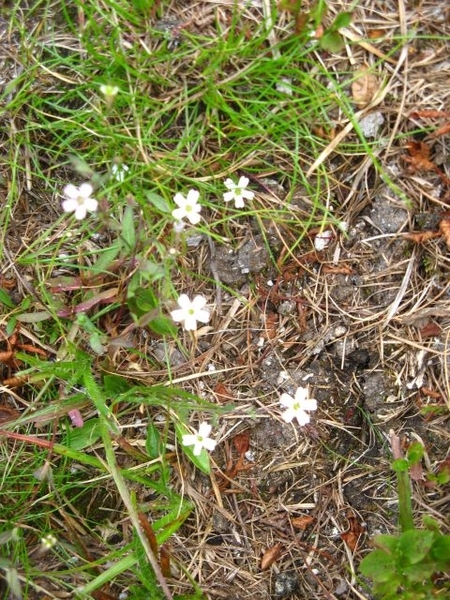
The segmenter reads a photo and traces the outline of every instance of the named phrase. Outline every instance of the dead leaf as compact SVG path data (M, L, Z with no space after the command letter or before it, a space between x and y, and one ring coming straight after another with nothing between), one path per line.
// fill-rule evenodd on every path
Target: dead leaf
M356 516L352 514L348 516L349 525L349 529L345 532L341 534L341 538L349 548L352 552L356 548L359 538L365 531L364 527L361 526Z
M315 522L316 519L314 517L307 515L303 515L298 517L294 517L291 521L292 525L295 529L302 530L306 530L308 526Z
M426 171L435 170L435 165L430 159L430 147L425 142L412 140L407 143L405 147L409 154L409 156L403 156L403 160L410 165L408 169L410 173L414 173L418 171Z
M446 123L440 127L435 131L427 136L427 139L434 139L436 138L447 134L450 133L450 122L449 122L447 123Z
M378 89L378 79L366 66L355 74L356 78L352 84L352 97L357 107L361 109L367 106L373 99Z
M263 556L261 560L261 570L266 570L280 557L283 545L279 543L273 546L265 551Z
M1 404L0 407L0 424L6 423L14 420L20 416L20 412L14 408Z
M171 577L170 557L170 553L166 545L162 545L160 549L160 565L161 571L164 577Z
M403 234L403 237L408 240L418 244L422 244L426 242L431 239L442 236L440 232L425 231L417 232L411 232Z
M446 243L448 249L449 248L450 250L450 218L445 218L440 221L439 226L440 231Z
M249 450L250 444L249 439L250 441L250 435L248 430L244 432L236 435L233 439L233 443L237 451L240 456L244 455Z
M276 338L277 336L278 325L279 317L278 313L272 312L266 312L264 316L265 324L265 332L267 339L271 340Z
M227 387L222 383L220 382L218 383L217 383L214 389L214 392L218 401L222 403L227 402L234 399L234 397Z
M420 333L422 339L433 337L439 335L442 331L442 329L437 323L433 322L429 322L424 326L420 329L419 333Z
M411 118L437 118L441 117L448 118L450 117L450 112L436 110L430 109L432 110L424 110L416 111L412 112L409 116Z

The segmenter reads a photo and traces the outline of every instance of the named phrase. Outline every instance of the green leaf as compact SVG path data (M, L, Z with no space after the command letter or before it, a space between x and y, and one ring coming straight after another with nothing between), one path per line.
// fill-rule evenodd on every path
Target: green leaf
M134 217L133 208L129 205L127 205L124 212L122 223L122 232L121 237L125 243L128 251L132 251L135 247L136 243L135 219Z
M445 535L439 534L437 538L434 541L430 552L430 556L431 556L442 565L442 564L446 564L446 569L450 568L450 535Z
M143 313L146 313L158 307L159 303L158 299L155 294L150 288L144 289L141 288L135 292L135 300L137 308Z
M438 534L440 533L439 525L437 521L428 515L425 514L422 519L425 528Z
M407 458L410 464L413 465L419 463L423 457L424 453L424 447L419 442L413 442L409 447L407 453Z
M147 192L146 196L148 201L153 205L156 209L165 214L171 214L172 210L171 206L168 203L163 197L158 194L151 192Z
M336 53L340 51L345 46L342 36L336 31L331 30L327 30L320 39L319 43L322 48L332 53Z
M381 550L374 550L361 561L359 568L360 572L365 576L370 578L375 582L387 582L396 574L396 567L394 557Z
M0 288L0 302L8 308L13 309L16 305L11 298L8 292L2 288Z
M397 459L392 462L391 466L392 470L396 472L396 473L407 472L409 469L410 465L407 459L403 458L399 459Z
M109 397L116 397L120 394L125 393L129 391L131 387L127 380L119 375L109 374L103 377L103 384L105 393Z
M386 534L381 534L374 537L373 544L379 549L389 554L396 554L399 544L399 537Z
M148 326L151 330L160 335L167 335L172 337L176 337L178 329L174 324L172 320L168 317L163 316L159 316L151 320L148 324Z
M336 30L347 27L350 25L352 20L353 14L352 12L341 12L336 18L333 23L331 27L331 29Z
M398 550L400 560L403 565L415 565L424 559L429 553L433 543L435 535L433 531L412 529L404 532L400 537Z
M92 274L103 273L107 270L111 263L115 260L118 255L121 247L118 243L103 251L99 258L91 268L89 269Z
M162 448L161 437L159 431L153 423L149 423L147 430L147 434L146 439L145 446L148 454L151 459L156 459L160 456Z
M95 332L90 335L89 340L89 346L97 355L101 356L105 354L107 348L103 344L107 342L107 337L99 332Z
M196 467L204 473L209 475L211 471L210 464L210 460L208 452L204 448L198 456L194 455L193 450L193 446L184 446L182 443L183 435L191 433L187 427L180 423L176 423L175 426L176 431L180 446L186 455Z
M94 418L85 422L83 426L79 428L76 428L68 432L66 446L73 450L80 451L96 443L101 438L101 432L100 419Z

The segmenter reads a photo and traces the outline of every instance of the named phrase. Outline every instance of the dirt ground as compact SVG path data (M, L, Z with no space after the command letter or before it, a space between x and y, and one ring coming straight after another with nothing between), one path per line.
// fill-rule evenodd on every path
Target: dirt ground
M196 510L170 542L170 551L211 600L266 600L276 598L328 600L371 600L370 590L356 571L375 534L396 531L398 513L394 474L390 469L390 431L400 435L405 449L411 441L420 441L426 449L422 479L413 483L413 506L418 525L422 514L432 514L449 533L450 485L432 486L426 476L437 473L449 459L450 359L450 194L448 164L449 143L450 15L443 2L377 3L363 1L357 8L351 30L366 39L385 31L385 45L357 44L339 57L323 54L323 64L333 70L347 72L379 60L389 84L377 103L359 117L371 117L362 124L367 136L381 138L375 154L383 170L377 172L369 155L354 155L330 142L329 152L322 157L333 185L323 195L331 198L335 217L347 225L345 231L332 227L332 237L324 250L316 251L310 237L305 237L288 260L284 240L292 235L271 223L265 223L265 242L258 223L250 219L230 246L218 246L212 263L207 241L192 237L186 260L192 271L210 276L212 271L239 296L222 293L222 312L213 314L213 334L198 338L197 355L188 362L172 347L173 373L185 388L220 404L232 402L237 408L222 418L217 436L222 441L212 455L214 467L211 479L201 474L187 462L182 465L183 475L174 477L173 486L195 502ZM276 391L291 392L307 384L319 408L305 429L282 421ZM294 211L309 214L311 202L303 189L287 190L282 177L273 176L252 184L260 195L283 203L288 197ZM40 219L39 206L28 198L28 211L14 226L26 232L30 218ZM170 583L176 593L188 593L192 587L181 570ZM162 344L156 340L147 342L147 355L164 366ZM390 55L394 35L410 32L409 40ZM12 256L18 252L18 236L7 235L4 243ZM355 134L350 127L342 140L350 142ZM314 157L310 157L311 179L315 178ZM201 292L214 297L215 289L205 287ZM129 374L128 365L123 362L122 373Z

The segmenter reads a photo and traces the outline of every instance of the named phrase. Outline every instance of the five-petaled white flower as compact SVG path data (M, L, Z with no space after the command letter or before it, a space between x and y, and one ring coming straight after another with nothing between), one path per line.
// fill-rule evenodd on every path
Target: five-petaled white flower
M208 310L204 308L207 302L203 296L198 295L194 297L192 302L186 294L182 294L178 299L178 304L181 308L171 311L172 319L176 322L184 322L184 328L187 330L197 330L197 321L204 323L208 322L210 318L210 314Z
M250 180L246 176L241 176L237 184L234 183L232 179L229 178L225 180L224 184L229 191L223 194L224 201L227 202L234 200L236 208L244 208L244 199L251 200L254 198L254 192L246 189Z
M124 164L113 164L111 168L111 172L113 177L119 182L123 182L125 178L126 174L129 170L128 166Z
M198 201L200 195L197 190L189 190L186 197L179 193L174 196L174 201L178 207L172 211L172 216L176 221L180 221L184 218L187 218L192 225L198 224L201 218L200 216L201 206Z
M184 434L182 437L182 444L185 446L194 446L193 453L196 456L200 455L203 448L209 451L211 451L215 449L217 442L209 437L211 432L212 428L208 423L202 422L199 427L199 431L194 434Z
M93 190L92 184L87 183L82 183L79 188L72 184L65 185L64 194L66 198L62 203L62 207L65 212L74 212L76 220L81 220L85 218L88 211L91 212L96 212L98 205L98 201L91 197Z
M317 400L308 398L308 388L299 387L296 391L295 398L286 393L283 393L280 398L280 404L287 409L282 415L282 418L289 424L295 417L300 425L303 426L310 422L310 417L307 411L315 411L317 408Z

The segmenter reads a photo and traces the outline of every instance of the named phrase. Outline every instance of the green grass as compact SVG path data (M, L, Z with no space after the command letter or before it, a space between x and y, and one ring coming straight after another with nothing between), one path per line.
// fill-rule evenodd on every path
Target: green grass
M19 37L18 61L27 66L2 93L3 123L8 137L8 193L0 215L3 239L10 237L13 228L20 229L22 242L15 253L0 247L4 264L12 262L23 279L20 297L4 307L1 327L10 334L19 326L32 334L35 345L47 348L47 358L22 350L20 374L26 381L15 395L22 415L2 427L0 476L3 490L0 530L7 533L0 548L11 587L17 597L43 593L37 582L46 574L46 582L83 599L112 581L116 593L128 588L130 600L163 597L149 563L155 565L151 544L138 522L144 506L160 546L176 532L192 510L192 504L173 489L177 474L174 452L183 450L177 442L189 423L206 417L214 422L231 407L213 405L175 387L168 358L166 376L152 378L151 371L161 367L147 360L144 345L107 352L111 340L120 337L122 323L149 323L154 333L165 334L167 353L171 336L186 358L195 353L195 343L172 324L167 315L177 294L212 288L211 275L193 271L188 248L172 232L173 195L194 188L200 191L204 219L197 229L221 244L224 238L238 243L249 223L258 223L269 247L265 223L274 222L288 261L310 228L339 223L339 211L329 192L338 185L323 164L310 179L304 173L329 142L337 117L347 121L354 112L348 94L352 73L329 74L315 55L313 46L282 32L274 59L264 21L250 21L230 7L228 24L211 22L204 32L186 25L176 46L170 34L151 28L149 15L125 0L62 2L60 11L46 0L34 5L32 27L16 5L10 20ZM258 192L258 180L274 179L286 189L286 199L262 194L240 211L222 201L224 178L249 174L252 188ZM63 186L91 180L101 206L98 215L77 223L60 209ZM120 550L100 535L109 511L119 509L132 520L127 542ZM114 374L122 361L150 367L146 382ZM178 565L189 599L203 596L182 565ZM72 428L66 414L75 407L82 410L86 425L80 430ZM371 151L371 144L353 135L349 156ZM120 91L109 106L99 89L102 84L116 85ZM111 165L123 163L130 167L123 183L111 177ZM136 451L115 442L129 427ZM39 541L50 532L58 539L53 549L43 551ZM81 317L70 310L86 301L93 302L87 317ZM21 204L21 192L27 181L32 183L28 206ZM108 304L95 303L96 294L114 289ZM208 473L208 458L195 459L186 447L185 454ZM305 200L302 206L291 202L294 191L301 187ZM292 88L292 96L278 89L285 79ZM97 552L94 560L84 541L85 535ZM161 2L156 13L165 14L170 2ZM62 277L69 288L57 291ZM143 419L145 431L136 424L137 416ZM35 475L47 468L46 479Z

